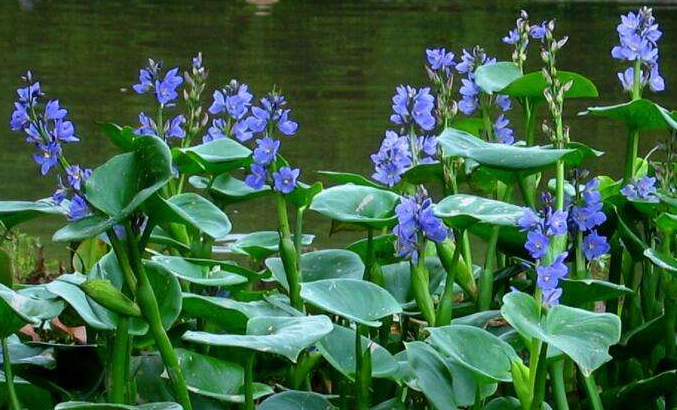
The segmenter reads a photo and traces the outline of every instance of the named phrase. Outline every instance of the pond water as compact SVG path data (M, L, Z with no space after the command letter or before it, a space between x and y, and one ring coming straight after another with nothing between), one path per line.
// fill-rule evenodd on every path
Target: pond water
M423 68L425 47L443 45L455 51L481 44L500 60L509 60L510 50L499 40L513 25L517 10L526 8L534 21L556 17L560 34L568 34L571 40L559 57L561 69L574 69L594 80L602 95L598 101L574 101L566 106L566 121L571 127L571 137L607 153L590 167L594 171L619 175L624 147L623 129L612 122L576 116L587 106L624 101L616 76L620 65L609 56L616 39L615 28L619 14L635 6L625 3L473 1L391 0L201 0L179 1L145 0L5 0L0 3L0 118L4 118L0 132L0 199L36 199L50 195L55 185L54 177L41 178L30 158L33 150L8 125L19 77L27 68L34 71L50 98L57 98L69 109L83 143L67 147L69 159L94 167L116 151L95 125L100 121L136 125L138 111L151 109L150 99L125 91L135 82L138 69L151 57L185 67L196 52L201 50L210 73L210 90L232 78L248 83L258 95L276 86L285 93L301 126L296 138L283 141L283 155L302 168L303 180L316 180L315 170L341 170L371 175L370 153L376 150L389 123L390 99L397 84L423 85L427 81ZM670 41L677 31L677 9L663 2L654 12L665 33L661 46L661 67L669 91L677 81L675 43ZM228 209L236 232L275 228L275 221L266 201ZM24 230L47 240L62 221L44 220L24 226ZM307 220L308 231L318 234L320 242L326 244L329 222L311 214ZM641 141L644 150L654 144L659 136L647 136ZM672 104L669 92L654 97L659 103ZM538 57L533 51L529 68L539 69ZM519 112L512 112L514 126L520 129ZM343 245L350 237L340 234L336 240ZM55 254L57 247L47 246Z

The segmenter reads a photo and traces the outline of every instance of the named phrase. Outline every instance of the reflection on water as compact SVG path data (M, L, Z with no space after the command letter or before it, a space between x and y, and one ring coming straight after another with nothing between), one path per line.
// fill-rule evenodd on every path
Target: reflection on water
M277 85L286 94L301 127L297 138L285 140L283 155L301 167L304 180L316 180L315 170L328 169L371 174L369 156L378 146L388 123L391 96L399 83L424 84L423 57L425 47L443 45L456 51L479 43L500 59L509 59L510 51L499 40L513 24L518 8L527 7L534 20L557 18L560 32L571 37L559 60L561 68L575 69L591 78L600 87L600 101L572 101L567 107L566 119L573 139L582 141L608 153L590 167L595 171L618 174L624 145L621 126L594 118L577 118L576 114L588 105L623 101L615 74L620 68L609 54L616 37L614 30L619 14L631 6L609 2L587 3L491 1L379 0L199 0L166 2L159 0L63 0L55 1L7 0L0 2L0 53L3 57L0 79L0 118L8 124L19 76L30 67L40 78L48 95L58 98L69 109L83 143L68 147L68 155L84 165L96 166L116 151L96 127L96 121L113 121L134 125L139 111L150 109L150 100L120 89L129 88L147 57L166 60L166 64L187 66L193 54L202 50L213 87L234 78L249 83L258 95ZM50 195L56 182L51 178L40 178L30 158L31 150L6 124L0 128L0 190L2 199L34 199ZM677 10L662 3L655 12L665 31L660 63L669 89L677 81L673 38L677 28ZM236 231L274 228L274 219L266 201L229 209ZM309 213L306 226L326 245L329 222ZM46 237L63 222L52 220L28 225L29 231ZM656 141L656 136L646 136L642 142L645 149ZM531 69L538 69L538 57L532 52ZM668 93L655 97L660 102L669 105ZM519 126L519 112L513 111L511 120ZM340 233L336 240L343 244L348 237Z

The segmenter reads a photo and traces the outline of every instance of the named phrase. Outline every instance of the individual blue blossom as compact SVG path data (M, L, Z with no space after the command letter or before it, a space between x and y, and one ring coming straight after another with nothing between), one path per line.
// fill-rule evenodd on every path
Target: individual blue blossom
M385 132L385 137L382 142L378 152L371 155L371 159L374 165L374 171L372 178L377 181L392 187L399 182L404 171L413 164L411 149L409 139L405 136L400 136L395 132L390 130Z
M551 265L539 266L536 268L537 278L537 286L542 290L550 290L556 288L560 279L564 278L568 273L568 267L563 263L568 254L565 252L558 255Z
M44 116L46 120L62 120L67 114L67 110L61 108L58 100L51 100L46 103L45 107Z
M548 306L554 306L560 304L560 299L563 293L562 288L555 288L542 291L542 303Z
M287 103L285 97L274 92L259 100L259 106L251 106L251 116L247 117L246 122L249 129L253 134L264 133L270 128L277 128L283 135L292 136L296 134L298 130L298 123L294 121L290 118L290 111L286 106Z
M583 241L583 252L587 260L591 261L609 252L610 246L607 241L606 237L599 235L595 229L586 235Z
M229 84L221 90L214 91L213 98L213 102L209 109L210 114L227 113L232 119L239 120L243 118L248 112L253 96L249 91L249 86L246 84L241 84L235 80L231 80Z
M286 166L279 169L279 171L273 173L274 189L279 192L283 194L288 194L292 192L296 187L298 178L300 174L300 170L291 168Z
M568 217L568 212L564 210L556 210L548 215L546 222L546 229L549 234L554 235L565 235L568 231L568 225L567 221Z
M532 39L541 41L545 38L547 26L547 22L543 20L543 22L537 25L533 25L530 27L530 31L529 33Z
M422 136L418 138L418 142L417 151L419 163L424 164L428 164L438 162L435 158L437 154L437 136Z
M634 179L621 189L621 193L630 200L638 201L655 202L659 201L656 195L656 178L654 177L645 176L638 180Z
M168 138L174 138L181 139L186 136L185 130L181 126L186 123L186 119L184 115L178 115L169 122L168 127L164 135Z
M277 156L280 145L280 141L269 137L265 137L257 140L256 142L257 146L253 152L253 159L255 163L262 165L267 165L274 161Z
M82 168L78 165L71 165L65 168L67 179L68 185L73 189L77 191L81 191L83 186L82 184L91 176L92 170L88 168Z
M47 174L50 170L59 164L59 156L61 153L61 146L56 142L52 142L45 144L41 144L37 146L38 152L33 155L33 159L40 167L40 171L43 176Z
M71 221L76 221L82 219L87 216L91 213L90 209L87 203L84 198L80 195L74 195L69 204L67 218Z
M137 135L155 135L157 134L155 122L143 112L141 112L138 117L141 125L133 132Z
M441 220L434 215L432 201L424 191L413 197L405 196L400 198L400 202L394 210L398 220L398 224L393 229L393 233L397 236L396 249L398 256L410 258L415 263L418 259L419 253L423 248L425 239L438 243L447 239L451 234L450 230L445 226Z
M662 33L649 7L641 7L637 13L631 12L621 16L621 23L616 27L619 39L619 44L613 47L611 53L613 58L623 61L634 62L639 60L641 67L639 75L641 88L648 84L651 90L655 92L663 91L665 87L664 78L659 74L658 61L658 40L662 37ZM633 66L618 74L622 87L627 91L632 91L635 79L634 63Z
M245 181L246 185L255 190L259 190L263 188L267 181L267 171L265 167L257 164L252 164L250 168L251 173L246 176Z
M161 72L162 70L162 62L155 63L152 59L149 59L149 65L139 70L139 82L132 87L135 92L142 95L152 89L156 99L161 107L167 106L171 106L174 100L178 99L178 88L183 82L183 78L179 73L178 67L168 70L163 77Z
M426 57L428 65L431 70L435 72L440 72L444 73L446 77L449 77L456 64L454 57L455 57L453 52L449 52L444 48L435 48L431 49L426 49Z
M203 137L203 142L205 143L213 141L218 139L222 139L227 137L226 132L227 122L222 118L217 118L212 120L212 125L208 128L207 133Z
M435 98L430 92L430 87L423 87L418 89L407 85L401 85L396 88L396 93L392 98L392 105L393 113L390 118L391 122L401 126L406 129L415 124L425 131L430 131L435 127L436 121L433 112L435 105Z
M285 109L280 116L278 123L278 128L283 135L291 136L295 134L298 128L298 123L290 119L289 118L290 109Z
M527 233L527 241L525 244L525 248L530 254L533 259L539 259L546 255L550 242L548 237L538 230L534 230Z
M458 104L458 109L466 115L473 115L479 107L480 103L479 97L481 92L480 87L476 84L474 71L480 66L495 64L497 59L488 57L482 48L478 47L474 47L471 52L464 49L460 63L456 65L456 69L459 73L466 74L466 77L461 79L461 86L458 90L462 97ZM508 96L496 95L493 102L503 111L508 111L511 107L511 102Z
M53 128L51 132L55 139L68 143L73 142L77 142L80 140L75 135L75 130L72 122L61 119L56 119L53 124Z
M459 101L458 106L459 110L466 115L471 115L478 109L479 105L479 96L481 89L477 85L474 80L474 76L467 78L460 79L462 84L458 92L462 95L462 99Z
M517 221L522 231L526 232L537 229L541 229L543 223L543 219L535 212L530 208L524 208L524 211L521 217Z
M513 45L517 44L520 40L520 36L517 28L510 30L507 35L502 38L503 43L511 45Z
M606 216L602 211L602 203L595 203L595 204L584 206L572 206L571 216L572 220L578 229L583 232L588 231L602 224L606 221Z
M494 133L498 142L504 144L510 145L514 143L514 139L513 130L508 127L509 121L504 114L500 114L497 118L493 125Z

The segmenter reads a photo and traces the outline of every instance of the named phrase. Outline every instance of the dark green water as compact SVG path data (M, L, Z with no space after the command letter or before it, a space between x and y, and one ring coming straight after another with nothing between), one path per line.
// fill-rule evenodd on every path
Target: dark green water
M0 199L36 199L50 195L55 185L54 177L41 178L30 158L32 150L8 125L19 77L26 69L32 69L50 98L58 98L69 110L83 143L68 147L67 155L75 162L95 167L116 151L96 127L97 121L136 125L138 111L151 109L151 100L122 90L134 83L138 70L149 57L164 60L169 66L188 66L191 56L201 50L210 73L209 91L233 78L250 84L258 95L277 85L286 94L301 127L296 139L284 139L283 155L303 169L303 180L316 180L315 170L342 170L371 175L370 153L377 149L384 132L389 126L390 99L397 84L424 85L424 48L443 45L457 52L479 43L500 60L509 59L510 51L499 40L512 26L518 9L527 8L534 21L557 17L559 34L568 34L571 40L560 56L560 68L579 71L596 82L601 94L599 101L575 101L567 105L566 121L571 127L571 136L607 153L588 168L617 176L621 171L625 139L622 128L607 121L576 117L586 106L624 101L615 75L621 66L609 56L616 39L615 28L619 15L635 5L608 3L563 3L453 0L443 1L415 0L373 1L303 0L183 0L55 0L49 1L5 0L0 3L0 118L4 118L0 132ZM665 4L654 9L665 34L661 43L661 67L669 91L654 98L670 107L677 60L673 40L677 31L677 9ZM274 219L266 201L229 209L236 232L274 228ZM46 240L63 221L43 220L24 226L25 230ZM328 221L309 214L307 230L320 235L320 241L327 244ZM642 142L644 150L656 142L658 136L646 136ZM530 69L538 69L537 55L533 51ZM519 129L519 112L515 109L510 116Z

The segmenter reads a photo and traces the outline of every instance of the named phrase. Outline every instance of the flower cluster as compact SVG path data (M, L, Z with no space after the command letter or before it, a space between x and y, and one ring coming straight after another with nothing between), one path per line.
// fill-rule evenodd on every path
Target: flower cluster
M377 181L391 187L400 182L402 174L411 166L417 163L431 163L435 162L434 157L437 151L437 138L434 136L424 136L413 139L408 136L403 136L392 130L387 130L378 152L371 155L371 159L374 165L374 172L371 177Z
M453 95L453 82L454 78L453 73L457 63L454 54L444 48L432 48L426 50L426 63L425 68L428 75L433 84L436 97L436 117L446 126L449 124L458 111L458 107Z
M588 261L594 260L607 253L610 248L606 237L598 234L596 228L606 221L606 216L602 211L602 207L601 196L598 190L599 182L598 178L593 178L585 184L582 191L577 195L580 203L571 205L570 218L570 225L585 235L583 239L582 248L583 253Z
M430 73L434 73L439 81L443 82L452 76L453 70L456 66L455 56L453 52L447 51L444 47L440 48L427 49L426 52L427 68Z
M544 303L550 305L558 304L563 290L557 286L559 279L564 278L568 272L568 267L563 263L569 253L566 252L559 254L551 264L544 264L550 245L551 240L554 236L565 235L568 231L567 221L568 213L562 210L553 211L551 206L546 205L545 209L539 214L526 207L523 216L517 221L523 231L528 233L525 248L536 262L537 286L541 289Z
M256 147L253 152L253 163L250 168L251 173L246 176L245 183L250 187L257 190L262 189L264 185L272 183L273 189L283 194L289 194L296 188L300 170L285 166L278 169L276 161L280 146L280 140L274 138L275 129L287 136L293 136L298 131L298 124L290 118L291 109L286 108L286 99L275 91L260 100L259 105L250 107L252 115L243 120L247 130L253 136L261 133L262 137L255 140ZM224 99L224 106L227 111L228 104L227 99ZM245 103L241 104L246 107Z
M34 161L39 165L41 175L47 175L52 169L61 166L65 174L65 178L58 176L58 188L51 198L58 205L63 205L68 211L68 219L73 220L80 219L89 214L89 208L83 194L84 183L90 176L92 171L86 168L82 168L78 165L69 165L63 154L62 143L71 143L79 141L75 134L75 128L72 122L67 119L68 111L61 107L58 100L49 100L42 107L40 101L44 94L41 90L39 82L34 82L32 74L29 70L22 79L27 85L17 90L18 100L14 105L15 109L11 116L10 125L13 131L23 131L26 135L26 141L35 146L37 151L33 156Z
M665 87L664 80L659 72L658 61L658 50L657 43L662 34L652 14L652 9L647 7L641 7L637 13L630 12L626 15L621 15L621 22L617 27L619 39L619 44L613 47L611 54L613 58L623 61L631 61L637 64L617 74L625 91L632 91L636 80L640 80L640 89L647 85L654 92L664 91ZM636 66L640 66L639 73L635 73Z
M655 202L660 202L656 194L656 178L654 177L644 176L638 180L634 179L631 181L621 189L621 193L630 200L636 201Z
M519 68L522 69L523 65L527 58L527 50L529 43L529 37L533 28L529 24L529 17L527 12L521 9L520 15L516 21L516 25L514 29L510 30L507 35L502 38L502 41L506 44L513 45L515 49L512 55L512 59ZM540 26L534 26L535 29Z
M233 78L228 85L221 90L214 91L213 98L213 102L208 111L211 115L225 114L226 118L217 118L213 119L212 124L207 133L203 138L203 142L207 142L231 136L242 142L250 140L253 136L247 124L247 118L253 97L247 84L241 84Z
M207 113L203 111L203 107L201 106L202 94L205 90L208 73L206 69L203 65L202 57L202 53L198 53L195 57L192 58L190 71L184 71L184 80L186 84L183 90L183 95L187 108L187 117L185 129L188 139L184 139L184 144L189 146L193 137L199 134L202 129L207 125L209 118Z
M432 200L428 197L423 189L419 193L413 197L405 196L401 198L400 203L396 206L395 211L399 223L393 228L393 232L397 237L397 241L396 245L397 255L401 257L411 258L412 261L417 262L419 256L419 252L424 250L426 238L436 243L446 240L451 234L450 229L445 226L442 221L433 214Z
M163 63L149 59L147 67L140 69L139 74L139 83L132 86L134 91L139 94L144 94L151 89L159 105L157 119L158 120L154 120L143 112L139 114L140 127L135 130L136 135L154 135L164 138L174 138L181 139L186 136L185 130L182 128L187 119L182 115L178 115L169 121L163 121L163 109L172 107L175 105L174 101L179 97L178 88L183 83L183 79L179 73L178 67L172 69L163 74Z
M430 92L430 87L415 88L407 85L401 85L396 88L396 93L392 98L392 105L393 113L390 118L393 123L399 125L405 130L409 131L414 124L426 132L431 130L436 126L436 121L433 115L433 111L435 107L435 98Z

